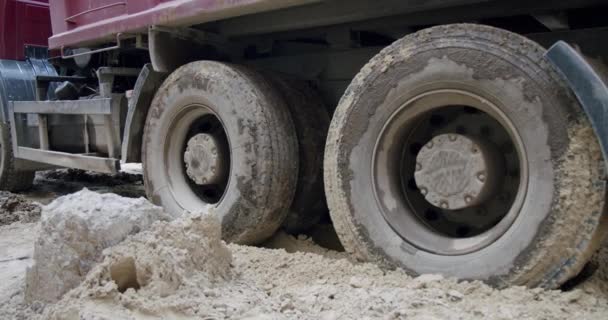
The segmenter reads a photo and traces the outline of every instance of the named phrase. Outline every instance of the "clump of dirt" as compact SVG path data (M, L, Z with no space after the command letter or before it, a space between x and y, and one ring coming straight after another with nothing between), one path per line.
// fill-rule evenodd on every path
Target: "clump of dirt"
M40 205L24 198L23 196L4 191L0 191L0 225L5 225L17 222L29 223L37 221L40 217L41 211Z
M170 220L174 217L168 214L160 207L153 205L144 198L132 199L109 193L101 194L84 189L76 193L59 198L43 208L40 232L35 244L34 254L35 264L32 268L28 268L26 279L26 299L30 304L39 301L45 303L55 302L67 291L77 286L96 263L100 262L103 249L118 244L128 236L149 228L156 220Z
M65 298L47 311L46 317L53 319L76 318L80 319L101 318L134 318L138 314L154 315L163 318L179 312L196 316L198 308L207 308L211 307L204 304L204 297L211 295L215 301L232 300L231 296L213 294L213 288L222 284L232 278L233 272L231 267L232 255L221 238L221 224L215 216L195 214L169 223L163 222L155 223L150 230L139 233L107 251L103 262L93 269L79 287L67 294Z

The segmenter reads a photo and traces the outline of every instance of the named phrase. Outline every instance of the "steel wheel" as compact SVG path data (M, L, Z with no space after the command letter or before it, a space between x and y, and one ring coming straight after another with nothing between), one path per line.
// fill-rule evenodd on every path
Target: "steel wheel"
M503 234L518 215L526 192L527 171L525 151L522 147L521 139L508 119L498 107L474 93L460 90L434 90L419 95L408 101L392 115L380 134L374 150L373 188L376 199L381 205L383 216L391 226L404 240L421 249L440 254L460 254L473 251L488 245ZM392 210L396 200L400 210Z
M226 191L230 175L230 147L228 137L220 120L208 106L196 104L186 106L170 123L169 135L165 141L163 158L167 165L164 172L168 179L170 189L174 196L185 209L189 211L204 210L201 204L212 206L220 202Z

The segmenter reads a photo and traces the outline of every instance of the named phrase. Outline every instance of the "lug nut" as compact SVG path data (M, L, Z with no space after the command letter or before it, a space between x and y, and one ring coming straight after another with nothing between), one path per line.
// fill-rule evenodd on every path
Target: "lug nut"
M449 140L452 141L456 141L457 137L455 135L451 134L449 136Z
M466 197L465 195L465 199L464 197L466 203L469 203L473 200L471 196L467 195Z
M422 187L421 186L420 191L422 195L426 195L428 192L426 188Z
M484 182L486 178L485 174L483 173L479 173L477 176L478 180L481 180L479 181Z
M416 163L416 167L415 165L416 171L420 171L422 168L421 164L420 163Z
M443 201L440 203L440 207L444 209L448 209L449 207L447 202Z

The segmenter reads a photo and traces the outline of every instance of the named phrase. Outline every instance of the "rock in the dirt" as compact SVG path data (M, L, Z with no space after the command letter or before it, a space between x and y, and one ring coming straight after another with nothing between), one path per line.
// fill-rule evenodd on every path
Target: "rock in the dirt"
M439 274L423 274L414 279L414 283L418 285L417 286L422 288L427 287L427 285L434 282L438 282L445 279L444 278L443 276Z
M48 303L57 301L65 293L79 284L94 265L101 260L103 249L117 244L122 241L129 235L137 233L150 227L155 220L169 220L173 217L164 212L162 208L153 205L143 198L136 199L126 198L113 194L100 194L84 189L76 193L59 198L43 208L40 233L35 244L34 254L35 264L26 271L26 302L31 303L38 301Z
M4 191L0 191L0 225L7 225L19 221L26 223L37 221L40 217L41 209L39 205L26 199L19 195Z
M464 294L460 293L459 291L453 290L449 290L447 293L447 295L451 301L456 302L456 301L460 301L464 298Z

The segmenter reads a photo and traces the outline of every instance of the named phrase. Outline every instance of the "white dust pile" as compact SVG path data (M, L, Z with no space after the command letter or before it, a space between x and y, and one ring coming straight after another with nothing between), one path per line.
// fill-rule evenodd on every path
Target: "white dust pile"
M282 249L257 248L230 244L226 247L219 239L220 224L213 218L196 216L168 223L158 222L151 229L129 238L120 245L107 250L105 260L91 272L80 286L66 295L62 301L46 310L45 318L94 320L105 319L606 319L608 315L608 301L605 296L582 290L566 292L518 287L496 290L480 282L459 282L436 275L428 275L412 278L400 270L387 271L370 264L353 263L334 252L297 252L298 248L311 251L311 243L306 239L280 237L287 241L290 253ZM131 280L112 281L112 266L125 270ZM280 239L274 239L274 245L280 245Z
M232 294L216 293L213 289L218 285L230 280L232 276L231 253L221 238L221 228L219 220L213 215L195 214L169 223L163 222L155 223L151 229L130 237L122 243L106 251L104 260L90 272L80 286L66 295L58 304L47 310L45 318L56 319L121 319L144 318L144 314L163 318L170 318L178 314L186 314L195 316L204 308L211 310L223 300L225 304L239 305ZM208 296L213 297L214 305L204 305Z
M603 287L585 287L567 292L512 287L502 290L494 289L480 282L461 282L436 275L424 275L414 279L401 270L384 270L372 264L352 263L343 254L316 247L310 239L279 234L265 246L284 249L259 248L225 244L221 239L220 222L212 215L193 214L170 222L156 221L146 230L127 236L125 240L104 250L97 261L79 285L64 295L59 302L48 304L43 308L27 309L23 303L23 292L13 291L9 300L0 302L0 314L22 319L78 319L82 320L137 319L608 319L608 296L602 293ZM85 194L77 194L66 211L81 212L95 207ZM57 226L65 228L73 222L65 221Z
M114 194L101 194L84 189L76 193L59 198L43 208L40 231L35 243L34 254L35 264L27 270L25 299L30 303L38 301L43 303L56 302L65 293L79 284L94 265L101 261L102 250L121 242L129 235L137 233L151 226L154 221L171 219L162 208L155 206L143 198L136 199L121 197Z

